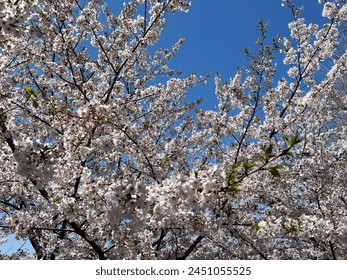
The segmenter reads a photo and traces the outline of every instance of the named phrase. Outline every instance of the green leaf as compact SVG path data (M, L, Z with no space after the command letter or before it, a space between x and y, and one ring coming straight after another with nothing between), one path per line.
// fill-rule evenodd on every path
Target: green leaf
M35 100L33 100L32 104L34 108L36 108L37 110L38 106L38 102Z
M278 170L276 169L274 169L270 167L266 169L275 177L280 177L280 174Z
M241 166L241 162L237 162L237 163L232 164L232 170L236 170Z
M42 95L42 92L38 91L37 93L31 86L24 86L25 93L24 93L26 98L29 99L33 96L37 98L38 98L39 95Z
M225 212L228 217L230 217L233 213L233 208L230 202L228 205L227 203L227 207Z
M247 159L243 162L243 166L244 168L246 173L247 173L249 169L250 169L257 166L257 164L251 164Z
M235 175L236 175L236 174L242 163L240 162L236 162L238 163L232 164L232 166L231 173Z
M230 183L229 183L227 187L223 190L225 190L225 192L230 193L236 193L240 191L241 190L237 187L240 186L240 183L236 182L232 182Z
M242 163L241 162L237 162L237 163L232 164L231 170L227 176L227 180L226 180L228 184L233 181L234 181L235 176L236 176L238 170Z
M267 159L263 156L259 156L259 160L263 163L265 163L263 164L267 163Z
M32 95L36 95L36 94L32 87L30 87L24 86L25 93L29 94L31 96Z
M31 88L33 87L24 86L24 91L25 89L24 95L28 102L29 99L31 99L31 97L36 95L35 91Z
M285 169L285 167L283 165L279 164L275 165L274 164L273 168L280 169Z
M286 168L282 165L274 165L276 166L267 167L266 170L268 170L272 175L276 177L280 177L279 169L283 169Z
M31 98L31 94L29 92L25 92L24 94L27 101Z
M33 160L33 156L29 154L28 156L27 154L27 158L28 162L32 162Z
M272 153L273 147L271 143L265 150L265 152L266 156L270 158L272 155Z
M128 193L124 196L124 202L125 204L129 202L131 199L131 195L132 194Z
M286 234L298 232L298 226L294 224L291 224L290 227L285 228L285 232Z
M164 162L166 163L170 161L170 157L166 157L166 155L163 159Z
M195 170L194 171L195 178L198 178L198 172L199 171Z
M293 156L293 153L289 150L291 149L287 147L287 148L282 151L281 155Z
M253 230L258 231L260 228L261 227L257 224L253 224L252 227Z
M270 159L271 158L275 156L272 152L273 150L273 145L271 144L268 146L261 147L263 148L261 149L265 152L265 156L261 156L259 157L262 162L264 163L268 163Z
M56 115L60 113L61 112L60 108L56 107L52 107L54 108L50 108L49 111L51 114L55 116Z
M257 167L257 164L252 164L248 162L244 162L244 165L242 165L246 168L251 169L249 168Z
M74 211L74 205L72 203L68 203L67 208L68 212L70 212L70 213Z
M295 145L303 141L303 139L300 139L299 136L299 132L297 131L294 136L289 139L287 143L287 148L291 148Z

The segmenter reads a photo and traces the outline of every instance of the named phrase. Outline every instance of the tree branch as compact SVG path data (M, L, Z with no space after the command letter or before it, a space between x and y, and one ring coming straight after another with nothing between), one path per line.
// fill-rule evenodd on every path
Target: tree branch
M86 233L84 229L83 231L75 222L69 222L69 223L76 233L92 247L98 256L100 260L105 260L107 259L104 253L104 252L98 244L93 240L89 239L89 238Z
M202 240L205 237L203 236L198 236L196 240L191 245L182 256L177 258L179 260L185 260L194 250Z

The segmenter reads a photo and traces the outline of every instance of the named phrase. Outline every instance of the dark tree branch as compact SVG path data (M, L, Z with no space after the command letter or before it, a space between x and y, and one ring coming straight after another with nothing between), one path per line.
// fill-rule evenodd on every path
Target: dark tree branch
M38 239L34 237L30 237L29 240L31 244L35 251L37 258L38 259L44 259L45 257L45 251L43 247L41 246L37 240ZM31 231L33 234L34 236L34 233L32 229Z
M122 62L122 64L116 69L115 74L115 76L109 88L104 95L105 96L106 94L106 97L104 103L107 104L111 96L112 91L115 85L118 80L123 69L129 61L129 57ZM171 1L166 2L168 3L163 4L163 7L157 15L156 17L144 33L143 36L143 38L145 38L150 30L152 29L154 25L158 20L162 14L163 14L170 3ZM137 44L134 46L131 52L134 53L139 47L142 43L142 40L138 40ZM112 64L109 65L112 67Z
M336 256L334 248L334 244L330 241L329 242L329 246L332 254L333 260L336 260L337 259Z
M69 222L69 223L76 233L77 234L84 240L93 248L95 252L98 256L100 260L105 260L107 259L104 252L100 246L93 240L90 239L87 235L84 229L83 231L75 222Z
M0 108L0 122L1 130L5 139L6 142L10 148L12 152L13 153L16 149L16 147L13 139L11 134L9 132L5 123L6 119L6 117L4 113L2 108Z
M152 243L152 247L156 247L156 249L154 250L159 251L160 249L160 247L162 242L166 235L166 233L164 229L162 229L161 232L160 237L156 241Z
M258 248L249 240L241 234L237 231L239 230L234 229L233 231L237 234L237 236L243 240L247 245L253 248L256 252L257 253L265 260L268 260L268 258L265 254L261 252L259 248Z
M179 260L185 260L194 250L202 240L205 237L203 236L198 236L197 238L186 251L182 256L177 258Z

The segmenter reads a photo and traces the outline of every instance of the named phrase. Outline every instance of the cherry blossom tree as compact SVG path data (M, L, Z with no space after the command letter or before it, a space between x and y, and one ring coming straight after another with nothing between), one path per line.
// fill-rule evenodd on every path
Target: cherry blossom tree
M330 108L329 109L332 113L333 117L328 124L334 126L344 125L347 119L347 115L346 108L347 110L346 101L346 89L345 91L347 80L347 74L343 74L337 79L335 83L335 88L333 92L332 90L333 95L329 104ZM344 28L339 37L338 45L333 59L339 59L346 51L347 45L346 36L346 32ZM327 67L327 71L329 71L329 67Z
M192 2L181 0L128 0L117 15L102 0L84 1L16 1L1 2L0 49L0 133L1 148L0 153L0 235L4 242L9 234L29 241L36 253L32 254L20 250L10 258L65 259L346 259L347 229L346 161L347 157L346 122L331 126L336 108L333 104L337 85L346 72L346 53L334 58L339 41L339 33L347 18L347 5L345 0L320 1L326 22L323 26L306 23L300 11L290 0L281 1L293 13L293 21L289 23L290 37L267 38L268 25L259 19L257 51L244 50L249 63L226 82L217 74L215 79L218 107L204 111L197 106L203 101L186 102L187 89L207 80L194 74L184 77L168 66L183 42L182 38L169 49L157 48L157 42L166 23L167 13L187 12ZM281 59L288 70L284 77L278 77L276 70ZM323 64L329 68L321 78Z

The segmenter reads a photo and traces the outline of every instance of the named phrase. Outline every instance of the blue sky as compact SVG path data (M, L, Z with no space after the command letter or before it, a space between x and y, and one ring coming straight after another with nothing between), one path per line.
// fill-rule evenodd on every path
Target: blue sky
M163 35L162 42L173 42L180 37L184 37L186 41L178 55L176 61L177 66L189 72L196 72L200 74L208 73L213 74L217 71L224 76L233 75L237 68L245 63L243 59L244 56L243 51L247 46L250 49L255 48L255 42L259 34L256 30L258 20L261 19L265 22L270 21L269 37L277 36L279 34L288 36L288 24L292 19L291 11L287 8L281 7L281 0L242 0L237 1L225 0L194 0L193 6L188 14L182 13L169 17L168 26ZM305 6L304 15L308 22L322 23L321 11L321 7L316 0L302 0L294 2L301 6Z
M236 73L237 68L245 65L243 49L247 48L251 51L256 49L255 42L260 33L256 30L259 18L270 24L268 36L270 45L271 38L280 35L289 37L288 23L293 19L290 9L281 6L282 0L193 0L193 5L188 13L180 12L169 16L167 20L167 27L164 31L159 42L160 47L170 48L181 37L185 38L185 42L170 65L177 70L182 71L184 75L194 72L199 76L210 75L209 83L203 87L199 86L189 92L188 99L193 100L203 97L205 101L201 107L211 109L216 105L216 99L214 93L214 76L217 71L225 82ZM293 0L295 5L304 7L303 15L308 23L316 23L322 25L326 20L321 17L322 6L315 0ZM110 7L118 14L124 1L106 0ZM286 73L277 73L282 76ZM281 60L276 62L280 64Z
M292 19L290 10L285 8L281 7L281 0L193 0L193 6L189 13L178 13L168 18L167 26L159 43L161 47L169 47L181 37L185 37L186 41L172 63L173 67L187 75L193 71L198 75L210 74L211 77L207 86L197 88L190 93L194 95L193 99L204 97L206 103L210 103L214 98L214 75L217 71L222 75L224 80L228 80L230 76L235 74L237 67L242 67L245 63L243 50L247 47L250 51L255 49L255 42L258 36L256 29L257 23L260 18L265 22L270 21L269 38L279 35L288 36L288 23ZM322 24L321 9L316 0L299 0L294 3L305 6L303 14L308 22ZM15 241L12 237L10 242L0 246L1 252L11 252L23 244ZM111 8L119 9L123 1L109 0Z
M162 40L159 42L164 45L169 45L175 42L179 37L185 37L185 42L172 64L176 68L182 71L186 74L193 72L199 75L211 74L211 77L207 86L195 93L199 97L202 95L208 100L213 97L214 91L214 76L216 72L220 73L224 80L229 80L230 76L235 74L237 67L242 67L245 63L243 50L247 48L250 50L256 50L255 40L259 37L259 33L256 29L259 19L270 23L269 34L269 44L272 38L279 34L283 36L289 36L288 24L292 19L292 15L290 10L281 6L281 0L242 0L237 1L225 0L195 0L189 13L178 13L169 17L167 29L164 30ZM299 6L304 6L303 16L305 16L307 22L322 24L325 20L321 16L321 7L316 0L302 0L294 2Z

